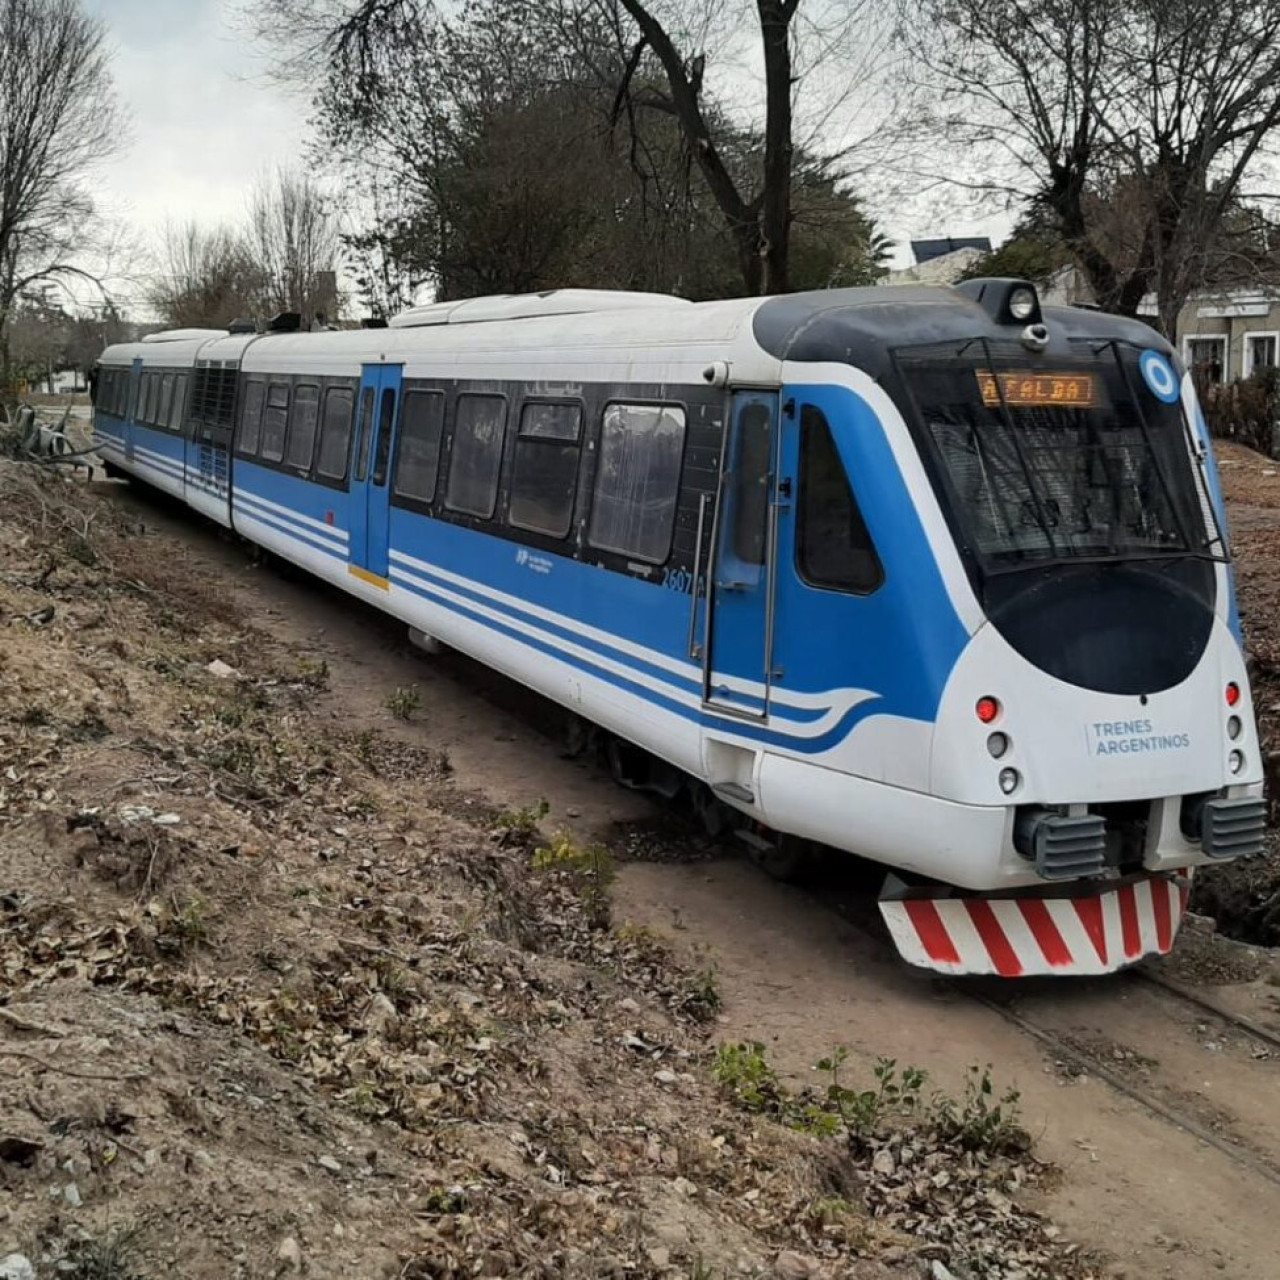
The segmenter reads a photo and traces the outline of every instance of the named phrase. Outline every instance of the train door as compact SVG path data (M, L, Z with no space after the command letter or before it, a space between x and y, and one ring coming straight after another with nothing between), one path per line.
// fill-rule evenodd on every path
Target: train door
M130 465L134 462L137 433L135 423L140 404L142 376L142 358L135 358L130 371L126 406L122 428L125 458Z
M772 497L776 470L777 436L777 393L743 391L731 396L729 436L722 470L709 589L707 640L704 650L704 701L709 709L725 714L762 720L768 717L771 679L772 613L775 578L773 563L775 536Z
M363 369L359 393L353 459L351 465L349 567L354 576L384 589L388 586L389 557L389 476L401 392L402 365L365 365Z

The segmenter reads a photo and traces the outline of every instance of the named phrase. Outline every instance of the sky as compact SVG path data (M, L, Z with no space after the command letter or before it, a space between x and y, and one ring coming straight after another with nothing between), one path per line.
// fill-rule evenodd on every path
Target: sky
M246 0L83 0L86 10L103 22L113 54L112 73L119 100L129 120L128 135L118 155L101 164L93 183L101 209L127 227L137 248L127 278L113 274L110 283L130 314L146 317L143 296L150 260L167 226L194 220L208 227L244 218L249 191L256 181L277 167L302 164L307 135L305 101L267 82L263 59L244 31L238 12ZM950 211L935 199L926 205L872 209L896 245L893 266L911 262L908 242L912 237L989 234L998 241L1008 231L1008 218L980 219Z
M262 62L237 24L235 0L83 0L85 9L103 22L112 53L112 73L118 98L129 119L128 138L119 155L101 165L92 182L102 209L127 225L146 250L158 244L167 223L179 224L193 219L207 225L242 220L254 180L278 166L300 163L306 139L305 103L265 82ZM141 280L122 285L130 303L137 303ZM145 274L148 264L140 259L135 274Z

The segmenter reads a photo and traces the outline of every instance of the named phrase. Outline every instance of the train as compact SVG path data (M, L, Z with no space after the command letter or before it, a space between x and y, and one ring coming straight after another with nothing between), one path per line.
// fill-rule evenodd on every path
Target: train
M697 303L665 295L572 289L427 304L363 328L312 333L283 316L264 333L173 329L103 351L94 388L94 439L107 470L165 491L208 519L403 622L422 648L451 647L535 690L605 737L623 780L689 798L708 825L737 835L770 870L787 875L815 848L849 852L885 868L879 909L903 960L941 973L1012 976L1106 974L1173 948L1196 867L1260 853L1264 838L1263 760L1252 706L1222 493L1194 383L1175 350L1146 324L1091 309L1045 305L1030 282L987 278L954 286L844 289Z

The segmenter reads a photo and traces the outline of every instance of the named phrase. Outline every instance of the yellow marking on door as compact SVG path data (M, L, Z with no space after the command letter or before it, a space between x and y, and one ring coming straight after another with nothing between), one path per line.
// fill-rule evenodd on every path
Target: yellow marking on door
M356 565L348 565L349 574L381 590L389 591L390 584L388 579L372 573Z

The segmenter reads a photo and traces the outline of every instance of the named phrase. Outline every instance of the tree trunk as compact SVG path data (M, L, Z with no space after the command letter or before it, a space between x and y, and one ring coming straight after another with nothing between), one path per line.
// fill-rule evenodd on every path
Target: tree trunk
M795 8L795 0L757 0L764 54L766 93L766 114L763 189L759 222L760 253L763 260L760 293L776 294L789 292L789 237L791 218L792 136L791 66L789 27Z

